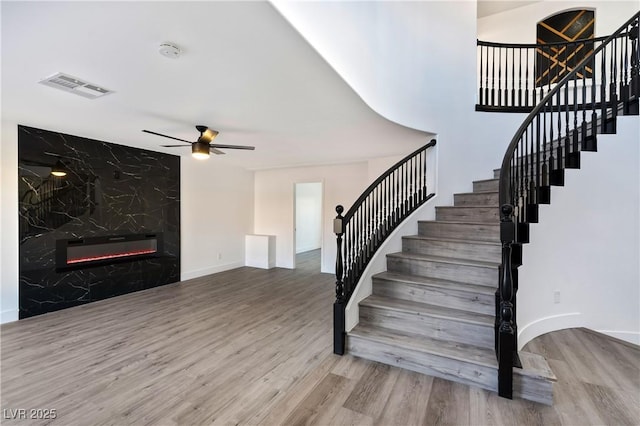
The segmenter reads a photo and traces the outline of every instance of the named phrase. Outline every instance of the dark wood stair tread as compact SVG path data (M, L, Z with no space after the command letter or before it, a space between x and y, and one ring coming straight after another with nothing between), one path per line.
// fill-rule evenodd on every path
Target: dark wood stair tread
M443 237L434 237L418 235L411 235L409 236L403 236L402 238L418 240L435 241L439 241L457 243L469 243L482 245L495 246L500 246L502 243L495 241L478 240L470 239L463 239Z
M477 284L473 284L455 281L416 275L403 274L385 271L374 275L372 278L377 278L382 280L395 281L411 284L414 284L453 290L480 293L488 295L494 295L497 287L493 287Z
M427 316L440 318L462 322L493 327L495 320L494 316L451 308L412 301L381 296L371 295L366 298L358 304L362 307L366 307L379 308L422 316Z
M453 264L481 267L496 268L501 264L498 262L492 262L475 260L454 258L420 254L418 253L398 252L396 253L387 254L387 257L399 258L402 259L430 261Z
M407 332L359 324L355 328L348 332L348 335L379 342L392 346L398 346L412 350L473 364L498 369L494 350L466 344L453 342L446 340L431 338ZM513 368L514 374L556 382L556 378L545 359L541 355L520 351L519 354L523 364L523 369Z

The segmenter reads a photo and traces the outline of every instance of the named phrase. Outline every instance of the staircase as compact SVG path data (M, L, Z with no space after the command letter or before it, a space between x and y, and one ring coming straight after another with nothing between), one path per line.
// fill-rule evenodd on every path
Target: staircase
M473 182L473 193L454 194L454 206L436 207L436 221L419 221L419 235L403 237L403 252L387 254L387 271L373 276L373 294L359 303L360 322L347 336L347 350L349 354L492 391L498 391L498 365L496 360L494 335L495 315L495 296L501 253L498 207L498 182L496 169L493 179ZM547 404L552 404L552 389L555 378L543 356L523 352L519 352L523 368L514 370L514 396Z
M640 15L639 11L579 62L566 69L564 77L551 88L533 108L513 137L493 178L473 182L473 193L454 194L454 206L436 206L436 221L419 221L418 235L403 237L402 252L386 254L387 271L372 277L372 294L359 302L359 322L350 332L345 333L345 309L369 262L391 232L419 206L430 198L426 147L408 156L389 169L364 192L343 217L343 206L337 206L333 229L337 236L336 281L336 301L334 305L334 354L345 353L496 392L504 398L520 398L551 405L553 401L553 384L556 378L543 357L518 350L517 299L519 266L523 264L522 245L529 242L529 226L538 222L539 205L551 203L551 187L564 185L565 169L580 169L581 151L597 151L598 134L614 134L618 115L638 115L640 111ZM576 47L576 43L565 43L567 48Z

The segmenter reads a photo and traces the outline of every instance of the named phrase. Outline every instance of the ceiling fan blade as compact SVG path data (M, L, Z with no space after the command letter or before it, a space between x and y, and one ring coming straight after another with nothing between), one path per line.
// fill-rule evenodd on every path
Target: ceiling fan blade
M151 131L147 130L142 130L143 132L159 136L176 140L191 144L193 142L182 139L166 135Z
M185 145L159 145L162 147L188 147Z
M218 155L223 155L226 153L224 152L212 147L210 147L210 152L215 154Z
M236 149L249 150L253 150L256 148L252 146L228 145L220 144L212 144L210 145L212 148L229 149Z

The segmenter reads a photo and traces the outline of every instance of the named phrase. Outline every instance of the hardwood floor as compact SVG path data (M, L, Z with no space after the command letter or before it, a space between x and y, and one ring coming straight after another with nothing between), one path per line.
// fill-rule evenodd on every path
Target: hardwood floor
M319 251L299 255L297 270L243 268L60 311L0 326L2 424L110 425L139 424L175 425L220 424L300 424L415 425L419 424L492 425L530 424L535 425L631 425L640 423L640 349L582 329L565 330L541 336L528 344L527 350L545 355L558 378L553 407L522 401L508 401L486 391L352 357L333 355L331 329L334 276L319 273ZM55 420L28 419L31 409L56 409ZM26 409L27 420L8 420L17 409Z

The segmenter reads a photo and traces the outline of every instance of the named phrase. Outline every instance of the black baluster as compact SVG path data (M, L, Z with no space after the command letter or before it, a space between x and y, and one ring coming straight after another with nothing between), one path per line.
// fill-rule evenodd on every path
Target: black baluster
M515 106L516 93L515 88L515 56L515 48L511 48L510 52L511 52L512 75L511 84L511 107Z
M518 48L519 56L519 65L518 86L518 102L517 106L521 106L523 105L522 100L522 48L520 47Z
M426 199L428 193L427 190L428 192L427 184L428 186L427 179L427 153L425 149L424 153L423 172L424 176L424 180L422 188L423 194L423 199ZM435 140L430 141L435 143Z
M483 87L483 46L479 44L480 52L480 64L479 81L479 85L478 104L480 105L484 105L483 92L484 92Z
M489 105L489 63L488 65L489 59L489 49L487 45L486 50L486 55L485 76L485 88L484 101L483 105Z
M414 175L413 184L413 206L415 209L418 204L418 194L420 186L420 178L418 175L418 163L420 152L412 158L413 164L413 177Z
M526 63L525 70L526 74L525 79L525 90L524 94L525 98L525 106L529 107L529 53L529 48L527 48L526 55Z
M492 61L491 82L491 105L493 106L497 105L495 103L495 46L492 46Z
M502 106L502 62L501 58L502 54L502 48L498 46L498 106Z

